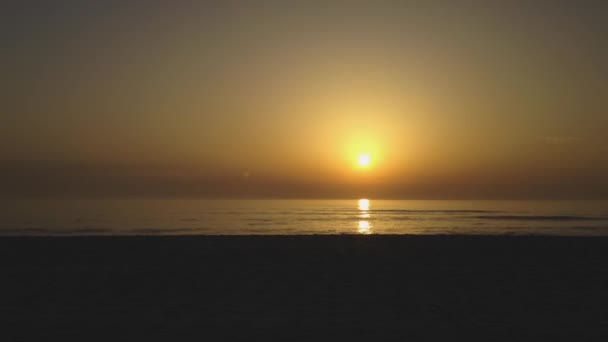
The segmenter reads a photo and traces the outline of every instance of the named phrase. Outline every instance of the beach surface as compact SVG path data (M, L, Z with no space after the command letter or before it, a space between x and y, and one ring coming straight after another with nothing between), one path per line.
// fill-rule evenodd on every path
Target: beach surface
M608 237L476 236L241 236L11 237L0 238L0 314L2 321L2 340L47 339L51 337L106 338L144 341L149 338L249 341L275 340L288 341L332 341L427 340L466 339L500 341L599 341L608 339Z

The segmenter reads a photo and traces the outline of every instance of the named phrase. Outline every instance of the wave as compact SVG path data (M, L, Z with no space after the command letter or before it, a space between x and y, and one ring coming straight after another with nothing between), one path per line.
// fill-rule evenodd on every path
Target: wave
M129 233L140 234L157 234L178 233L188 233L202 231L201 229L191 228L142 228L140 229L134 229L129 231Z
M390 213L419 214L485 214L500 213L500 211L476 210L426 210L404 209L375 209L363 210L355 208L339 208L335 209L324 209L309 211L302 211L298 210L290 211L266 212L260 212L240 213L240 215L267 215L270 213L280 215L323 215L339 213L344 213L344 214L365 212L372 213Z
M473 217L477 219L492 220L511 220L534 221L598 221L605 220L605 218L589 217L579 216L557 215L502 215L498 216L483 215Z
M110 229L96 228L89 228L67 229L48 228L44 229L40 228L16 228L14 229L4 229L0 230L0 235L78 235L97 234L110 233L114 232Z
M573 226L575 227L570 227L568 228L572 230L585 231L590 231L588 232L597 231L603 231L608 229L608 227L602 227L584 226Z
M373 209L369 211L373 213L375 212L382 213L382 212L393 213L418 213L441 214L479 214L486 213L484 214L494 213L498 213L498 211L476 210L415 210L393 209Z

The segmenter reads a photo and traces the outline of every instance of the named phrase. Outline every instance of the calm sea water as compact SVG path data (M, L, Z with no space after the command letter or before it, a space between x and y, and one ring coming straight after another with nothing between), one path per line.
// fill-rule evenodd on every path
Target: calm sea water
M355 234L531 234L554 235L608 235L608 203L595 201L580 202L478 201L399 201L371 200L28 200L4 201L0 213L0 235L121 235L150 234L156 235L173 234Z

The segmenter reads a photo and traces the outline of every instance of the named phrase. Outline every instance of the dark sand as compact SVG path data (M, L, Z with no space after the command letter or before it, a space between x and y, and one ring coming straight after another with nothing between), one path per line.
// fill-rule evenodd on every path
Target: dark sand
M132 237L0 238L1 290L0 295L1 341L15 341L35 337L44 341L56 337L107 338L111 340L146 341L147 337L171 339L195 338L199 340L300 341L464 340L511 341L608 341L608 238L441 236L310 236L306 237Z

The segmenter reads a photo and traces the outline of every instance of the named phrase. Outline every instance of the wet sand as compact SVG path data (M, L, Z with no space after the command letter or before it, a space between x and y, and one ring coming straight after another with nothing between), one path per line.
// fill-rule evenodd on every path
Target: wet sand
M100 338L143 341L149 338L249 341L275 340L290 341L470 340L509 341L599 341L608 339L608 238L484 236L338 236L250 237L92 237L0 238L0 315L3 341L58 337Z

